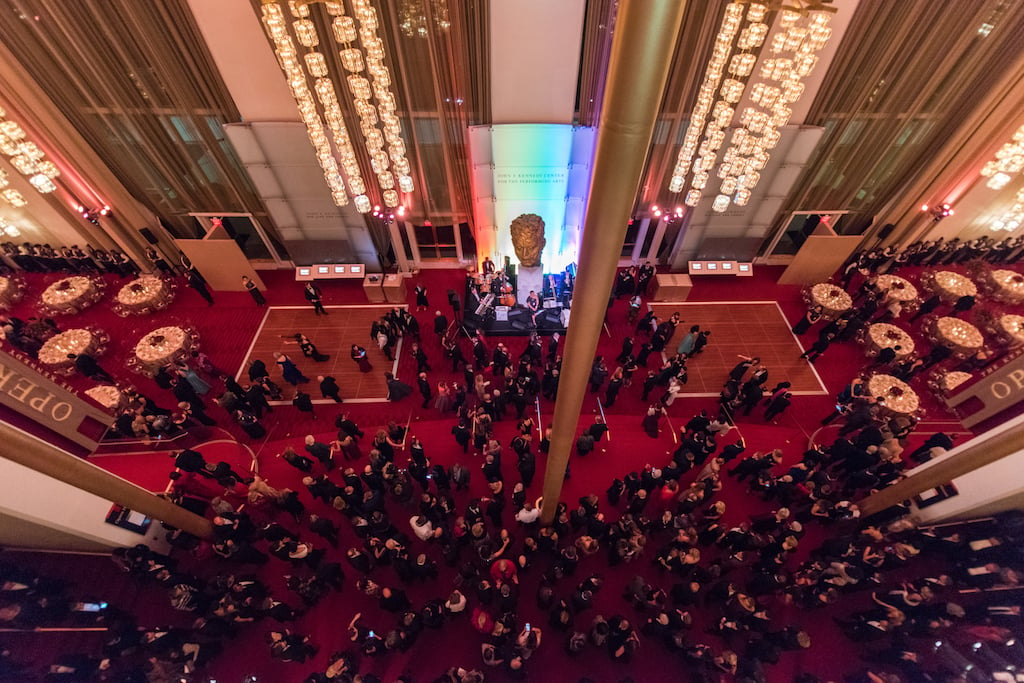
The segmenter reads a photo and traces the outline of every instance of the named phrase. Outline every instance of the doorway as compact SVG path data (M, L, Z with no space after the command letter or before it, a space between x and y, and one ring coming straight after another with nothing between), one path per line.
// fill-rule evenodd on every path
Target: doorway
M837 234L843 234L843 224L851 213L847 211L800 211L791 213L768 242L759 255L759 260L788 261L796 254L810 235L820 226L825 225Z
M421 264L431 264L458 263L475 258L476 246L469 223L457 223L446 225L436 225L428 223L418 225L406 222L399 225L403 244L412 247L411 252L415 261Z
M201 230L202 238L221 227L229 238L233 239L251 263L278 268L289 268L293 266L283 245L275 239L263 228L252 214L236 213L196 213L191 215Z

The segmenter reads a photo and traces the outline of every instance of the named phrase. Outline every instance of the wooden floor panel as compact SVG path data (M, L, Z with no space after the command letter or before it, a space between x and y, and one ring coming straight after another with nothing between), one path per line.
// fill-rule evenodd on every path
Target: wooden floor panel
M239 380L244 386L248 379L247 370L252 360L258 358L265 362L273 381L283 388L285 398L289 403L296 389L284 381L279 367L274 361L273 352L280 351L289 355L310 382L301 386L315 400L323 400L319 390L318 376L333 376L341 388L341 395L344 400L383 401L387 397L383 372L392 371L396 363L389 361L370 338L371 324L394 306L385 304L378 306L328 306L328 315L317 316L312 308L276 307L269 308L263 323L239 371ZM317 347L320 353L330 355L329 360L318 363L304 357L293 339L296 333L305 334ZM368 373L361 373L350 355L351 344L357 344L366 349L374 370Z
M666 348L666 353L674 353L677 345L692 325L698 325L712 333L703 353L688 363L689 378L684 394L718 394L729 372L741 360L736 356L756 353L769 370L768 389L782 381L789 381L794 392L817 394L827 393L809 362L798 358L803 353L775 302L731 303L655 303L649 304L661 321L678 312L682 320Z

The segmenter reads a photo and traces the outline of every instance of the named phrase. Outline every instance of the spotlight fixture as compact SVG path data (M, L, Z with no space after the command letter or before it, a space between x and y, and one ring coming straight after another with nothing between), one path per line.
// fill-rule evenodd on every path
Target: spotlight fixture
M946 203L944 203L931 207L928 204L922 205L922 211L930 214L935 222L938 222L945 218L954 214L954 212L950 204Z
M99 218L112 215L112 211L109 206L105 205L99 208L87 208L81 205L78 205L74 208L81 214L83 218L95 225L99 225Z
M652 215L657 218L659 218L664 214L660 207L656 205L652 205L651 208Z
M380 206L375 206L372 215L386 225L392 223L395 219L395 212L384 210L382 210ZM403 214L405 209L400 209Z

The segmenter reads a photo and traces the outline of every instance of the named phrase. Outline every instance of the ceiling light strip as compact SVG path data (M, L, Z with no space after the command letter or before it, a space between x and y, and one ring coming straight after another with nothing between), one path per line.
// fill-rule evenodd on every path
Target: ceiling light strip
M359 39L362 46L366 70L370 77L369 81L357 73L349 77L349 83L355 97L358 111L360 100L366 104L360 112L373 171L377 174L385 206L396 207L400 202L398 191L394 189L396 182L402 192L412 192L414 188L410 165L406 157L406 147L401 135L401 124L396 114L397 102L390 88L392 81L390 71L384 61L385 56L384 43L377 35L378 21L376 11L367 0L352 0L355 17L359 25ZM370 117L370 113L379 114L380 129L377 128L377 116ZM371 103L371 95L376 98L377 107ZM385 153L385 139L388 147Z
M40 194L53 193L58 188L52 180L60 176L60 172L54 163L46 158L45 154L27 135L23 128L15 121L8 118L6 111L0 108L0 152L9 157L8 161L18 172L27 177L29 181ZM0 198L15 207L27 206L27 201L21 193L12 188L8 188L9 182L7 175L0 171L0 189Z
M1003 231L1014 232L1024 224L1024 187L1020 187L1015 196L1015 202L1013 206L990 224L990 229L996 232Z
M684 189L686 176L692 168L694 173L691 195L699 201L700 192L706 182L706 175L713 165L715 158L706 154L696 157L700 149L700 142L705 133L708 115L713 113L717 93L732 51L732 46L743 19L744 4L734 2L727 5L713 46L712 51L683 142L669 184L669 191L676 193ZM716 117L720 114L724 117L724 112L720 107Z
M734 131L729 146L723 156L719 174L722 181L712 206L713 211L723 212L733 203L742 206L747 204L773 149L781 139L780 128L788 124L792 114L791 105L800 99L805 89L803 79L810 75L818 61L816 54L826 45L832 33L829 23L832 15L827 11L783 7L776 16L778 29L768 49L768 57L761 59L759 78L750 89L751 105L744 107L740 115L740 127Z
M337 206L345 206L349 201L342 176L339 171L339 165L327 136L324 121L321 117L314 98L310 90L293 41L287 30L287 22L284 12L279 4L272 0L262 5L262 20L266 31L275 46L275 52L306 128L309 139L316 152L317 159L332 194L332 199ZM299 3L289 2L293 14L301 11ZM338 131L332 124L331 131L337 145ZM344 132L343 123L339 121Z
M1014 134L1011 140L1002 146L996 153L994 159L985 164L980 173L987 178L986 184L990 189L998 190L1004 187L1024 169L1024 126L1021 126Z

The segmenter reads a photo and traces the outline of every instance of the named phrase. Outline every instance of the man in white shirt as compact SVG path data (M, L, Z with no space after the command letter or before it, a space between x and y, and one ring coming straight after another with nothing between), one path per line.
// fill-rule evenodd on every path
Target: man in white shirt
M409 522L416 536L423 541L430 541L434 536L434 530L432 524L425 516L420 515L411 517Z
M522 509L517 512L515 516L515 520L523 524L531 524L537 522L540 516L540 510L536 508L533 504L527 502Z

